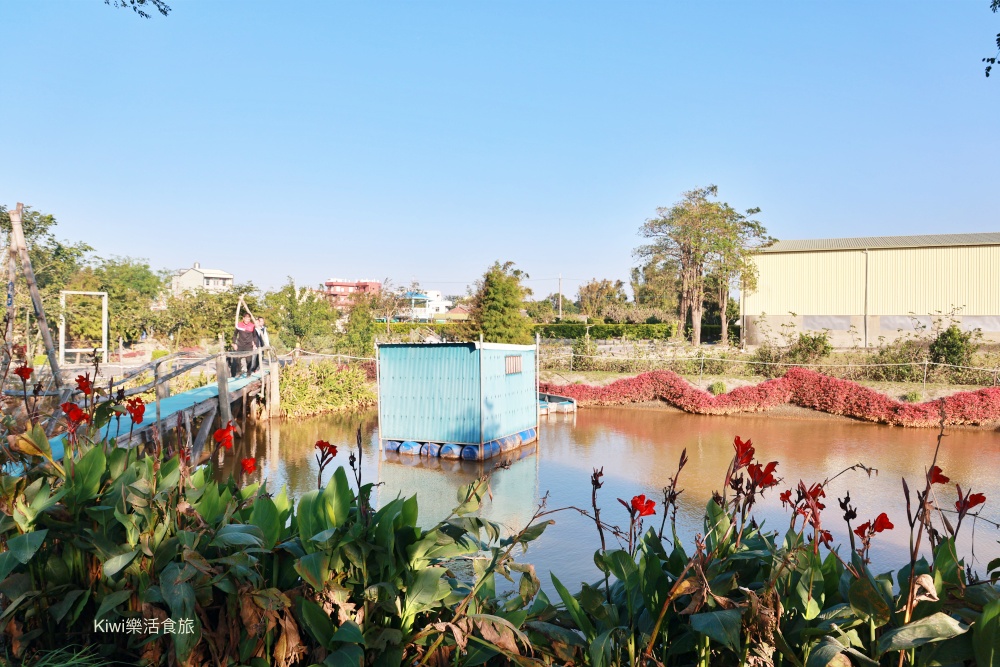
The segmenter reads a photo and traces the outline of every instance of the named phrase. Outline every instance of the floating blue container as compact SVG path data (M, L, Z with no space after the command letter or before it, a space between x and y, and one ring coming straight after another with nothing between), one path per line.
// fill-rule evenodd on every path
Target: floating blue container
M421 443L413 441L403 441L398 448L398 453L401 455L411 455L416 456L420 454Z
M391 440L386 442L384 447L386 451L394 452L398 452L401 442Z
M453 460L460 459L462 456L463 445L459 444L450 443L442 446L439 453L440 458Z
M380 437L385 441L402 441L399 453L410 453L404 449L407 442L445 445L435 455L457 458L459 445L476 446L475 458L465 447L460 454L462 459L481 460L499 454L501 450L517 448L513 441L524 440L522 433L535 430L538 422L538 400L536 378L536 346L481 343L442 343L438 344L384 344L378 346L379 408Z
M441 446L435 443L426 443L421 446L420 451L420 455L423 457L429 457L436 458L440 455Z

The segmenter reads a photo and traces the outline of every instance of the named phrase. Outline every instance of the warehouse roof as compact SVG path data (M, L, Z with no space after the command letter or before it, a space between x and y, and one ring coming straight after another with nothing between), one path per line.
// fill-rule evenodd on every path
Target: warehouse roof
M822 251L905 248L961 246L1000 245L1000 232L985 233L870 237L802 240L780 240L768 247L760 250L765 253Z

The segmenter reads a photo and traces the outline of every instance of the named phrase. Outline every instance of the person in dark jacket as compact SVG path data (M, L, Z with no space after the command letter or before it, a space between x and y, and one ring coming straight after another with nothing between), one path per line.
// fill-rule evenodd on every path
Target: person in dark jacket
M253 317L248 313L244 313L242 320L236 324L233 340L233 349L238 352L248 352L258 348L258 338ZM248 355L243 357L236 357L231 360L231 365L230 372L232 377L236 377L240 374L242 363L245 362L248 372L252 372L252 357Z

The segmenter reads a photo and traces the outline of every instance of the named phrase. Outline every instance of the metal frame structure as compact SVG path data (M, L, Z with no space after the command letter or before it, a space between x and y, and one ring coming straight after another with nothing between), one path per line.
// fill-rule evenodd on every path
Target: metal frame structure
M60 290L60 301L61 309L59 325L59 362L61 366L65 364L65 352L71 352L75 353L82 352L93 352L95 348L77 349L69 349L65 348L66 328L66 320L65 315L67 295L90 296L100 296L102 300L102 347L98 349L102 354L102 361L106 362L108 357L109 322L108 311L108 292Z

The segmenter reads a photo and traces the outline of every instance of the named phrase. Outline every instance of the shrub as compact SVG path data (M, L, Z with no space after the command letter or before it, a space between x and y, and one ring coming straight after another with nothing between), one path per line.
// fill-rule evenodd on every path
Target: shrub
M590 337L596 339L628 338L634 340L666 340L672 338L676 331L676 322L653 324L599 324L587 325L579 323L564 323L536 325L534 330L544 338L571 339L582 338L587 335L588 327Z
M726 393L726 386L724 382L720 381L715 381L708 386L708 392L715 396Z
M169 356L169 351L165 350L153 350L151 354L151 361L153 361Z
M972 356L979 347L974 341L974 332L963 332L956 324L952 324L947 328L942 330L930 344L928 352L931 360L936 363L949 364L955 366L972 366Z
M892 425L933 427L939 424L943 409L947 425L975 425L1000 421L1000 386L958 393L944 399L915 404L901 402L849 380L837 379L804 368L791 368L783 377L766 381L757 385L740 387L725 394L714 396L693 386L683 378L669 371L653 371L598 387L587 385L559 386L542 382L540 391L574 398L582 405L611 405L658 400L663 400L685 411L700 414L728 414L766 410L786 402L824 412Z
M902 395L901 399L905 402L912 403L918 403L921 399L921 393L915 390L912 390Z
M785 358L788 363L808 364L816 363L830 355L833 349L829 339L829 335L827 331L812 333L799 333L797 337L785 352Z
M280 379L281 406L283 417L298 418L328 412L368 407L375 404L377 399L367 377L368 365L341 365L332 360L324 360L308 363L298 363L282 368Z
M924 370L923 363L926 351L924 344L918 339L906 337L894 341L888 344L880 345L864 362L873 365L862 368L863 377L870 380L881 381L907 382L922 379Z

